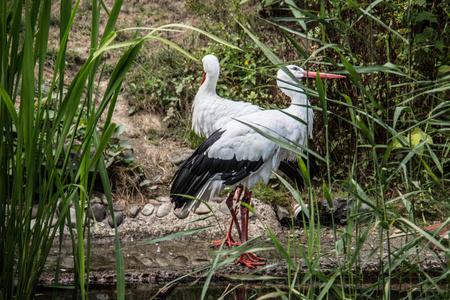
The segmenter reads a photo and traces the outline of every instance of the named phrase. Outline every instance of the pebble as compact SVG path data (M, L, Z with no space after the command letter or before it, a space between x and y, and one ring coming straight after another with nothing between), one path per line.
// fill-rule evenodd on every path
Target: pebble
M172 204L169 202L170 203L165 203L161 205L158 209L156 213L156 216L160 218L167 216L170 212L172 208Z
M289 222L290 218L290 215L288 210L284 207L277 205L276 212L277 217L280 222L284 223Z
M117 226L120 226L122 224L124 215L123 216L123 212L116 212L115 215L116 222ZM108 220L108 224L109 224L111 228L114 228L114 224L111 216L109 216Z
M113 204L113 207L114 211L123 211L123 207L120 206L116 204Z
M51 223L51 227L53 227L57 224L58 218L57 217L53 217Z
M223 201L224 200L220 197L215 197L211 200L218 203L219 203Z
M157 199L156 200L160 202L168 202L172 201L170 199L170 197L166 196L159 196L155 198Z
M210 211L208 207L203 203L201 203L194 211L195 213L199 215L206 214L210 213Z
M161 204L158 200L152 199L151 199L147 202L155 206L159 206Z
M226 203L226 201L223 201L220 205L220 210L223 214L227 215L231 215L230 211Z
M183 209L177 209L173 210L175 216L179 218L179 219L183 219L180 214L181 214L182 210Z
M135 218L137 215L139 211L139 206L135 205L131 207L129 211L129 213L131 218Z
M179 266L183 266L188 265L189 259L185 256L178 256L173 259L173 264Z
M38 205L34 205L32 208L32 212L31 219L35 219L37 217L38 209Z
M89 216L92 220L95 216L95 220L98 222L100 222L104 220L106 216L107 210L106 212L106 207L103 205L98 203L94 203L96 204L91 205L91 210L89 210Z
M71 207L69 211L71 220L72 226L76 226L76 211L74 207Z
M149 203L150 204L146 204L142 210L142 212L141 210L142 215L146 216L150 216L153 212L155 208L155 206L154 205Z

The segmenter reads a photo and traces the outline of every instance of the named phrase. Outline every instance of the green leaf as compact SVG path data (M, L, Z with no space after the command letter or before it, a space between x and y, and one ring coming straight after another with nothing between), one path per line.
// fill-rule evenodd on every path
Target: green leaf
M392 128L395 129L396 125L397 122L400 115L403 110L410 113L411 111L411 107L409 106L397 106L394 113L394 117L393 124Z
M428 11L424 11L420 13L414 18L414 20L415 22L428 21L432 22L437 23L437 18L435 15Z

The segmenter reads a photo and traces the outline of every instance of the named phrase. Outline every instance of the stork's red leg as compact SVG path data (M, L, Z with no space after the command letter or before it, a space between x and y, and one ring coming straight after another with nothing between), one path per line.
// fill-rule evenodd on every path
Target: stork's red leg
M236 262L237 265L239 263L246 266L250 268L253 268L258 265L264 265L264 262L257 262L260 261L264 261L265 259L257 256L252 253L243 253ZM246 206L241 206L241 217L242 233L241 240L242 244L248 241L248 228L249 210ZM245 192L242 202L250 205L251 196L252 192L251 190Z
M240 242L235 242L233 238L232 237L232 230L233 222L235 223L237 231L238 231L239 238L241 239L241 231L236 214L237 209L235 204L234 208L233 206L233 202L234 192L231 192L227 198L226 203L230 211L232 218L226 235L224 239L213 241L214 246L218 246L225 240L227 244L231 247L233 245L239 245L242 243ZM237 204L238 203L242 193L242 188L238 187L236 191L237 193L236 200L236 204Z

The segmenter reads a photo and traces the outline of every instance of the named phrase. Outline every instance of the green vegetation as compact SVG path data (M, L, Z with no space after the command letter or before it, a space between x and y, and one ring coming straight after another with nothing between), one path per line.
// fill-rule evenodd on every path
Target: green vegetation
M90 169L101 177L113 217L111 194L102 153L115 130L115 125L110 122L114 107L124 76L131 65L144 40L110 46L116 36L113 30L122 3L117 2L111 11L103 34L98 31L100 4L94 1L92 8L92 38L89 56L73 78L69 78L69 86L63 85L66 78L67 41L79 6L77 1L72 8L72 1L62 1L59 18L60 26L60 42L58 51L49 55L56 56L50 78L45 75L50 23L51 1L35 2L1 1L1 79L0 126L1 130L0 187L0 233L1 299L29 299L33 298L49 252L57 233L62 231L68 226L72 242L76 283L73 291L75 298L79 293L84 300L88 286L84 276L89 270L90 224L85 206L90 209L90 199L96 175L90 177ZM102 96L98 95L97 77L103 54L115 48L126 48L116 65ZM124 296L123 258L118 236L116 231L116 256L118 279L117 294ZM101 132L97 126L103 112L108 113ZM76 220L71 220L69 209L71 205L76 209ZM32 220L31 215L34 205L38 205L36 220ZM96 150L91 158L91 146ZM58 240L61 246L62 237Z
M291 238L287 241L279 240L267 226L273 245L288 265L285 283L288 288L262 296L258 299L278 298L282 299L367 298L391 299L399 296L409 298L445 299L449 297L450 287L448 283L450 251L445 241L440 237L423 229L430 221L439 220L442 228L450 224L449 179L449 127L450 53L448 47L450 39L448 21L449 7L446 2L406 1L362 3L335 1L262 1L262 15L283 34L277 41L283 40L297 53L292 60L305 69L335 71L347 75L348 80L322 82L319 78L302 86L312 101L316 113L314 133L316 137L305 150L317 157L324 173L322 190L319 194L311 185L301 194L280 178L292 195L304 208L306 244L299 241L293 225ZM334 247L326 247L322 244L317 202L323 194L330 204L336 191L350 200L355 199L371 208L368 223L361 223L356 211L348 211L348 224L339 230L334 230ZM262 42L261 32L247 23L241 27L247 33L247 43L254 42L270 61L270 65L259 65L260 69L289 63L272 43ZM206 277L203 298L212 275L219 267L232 262L244 251L263 251L261 241L254 239L252 243L228 250L220 249ZM375 284L364 281L363 268L371 261L375 261L380 269ZM254 274L233 277L245 285L256 279L264 283L276 278ZM439 271L430 275L422 267L425 256L436 260ZM370 254L363 256L362 249L373 232L379 237ZM323 262L331 262L335 268L323 268ZM402 236L402 243L393 245L392 240Z
M288 265L284 280L287 290L277 290L260 298L305 299L339 298L393 298L392 285L399 283L398 290L406 293L405 298L447 299L450 293L449 249L439 237L422 230L423 226L435 220L443 221L442 226L450 224L449 182L450 124L450 104L449 5L444 1L406 1L359 3L351 1L262 1L258 16L255 5L249 1L187 1L189 8L202 17L204 29L240 47L225 47L213 42L200 42L200 31L187 50L195 50L193 56L157 34L177 28L192 29L179 25L139 30L147 35L139 39L134 29L113 32L123 2L117 1L107 14L102 2L84 3L61 0L59 16L51 15L52 1L0 1L0 206L0 299L28 299L34 297L51 245L58 242L57 233L68 227L72 243L76 282L72 293L85 300L89 286L85 276L89 271L90 226L88 212L96 176L100 177L113 216L111 190L106 171L107 165L118 162L130 164L133 158L124 151L131 149L127 143L115 138L124 129L111 123L115 102L125 80L125 92L136 97L131 101L138 109L147 108L166 114L169 120L183 126L180 135L195 145L202 142L189 131L189 110L201 73L201 65L186 64L182 55L195 59L209 53L218 55L223 67L217 93L234 100L248 100L265 107L286 105L273 83L274 71L283 64L293 62L309 70L334 71L347 75L348 80L326 82L310 80L302 86L310 98L316 113L314 138L305 150L317 158L324 176L319 190L310 184L301 194L280 178L284 186L280 191L284 196L287 192L304 207L306 244L299 241L293 224L291 238L287 242L280 240L267 228L273 246ZM317 201L323 196L330 202L336 192L371 206L369 223L360 224L357 213L349 210L348 226L334 231L334 245L328 249L321 244L321 225L317 217ZM68 50L66 45L79 9L92 22L90 27L77 29L91 31L90 52L72 77L66 76L72 61L81 57L76 49ZM198 271L205 272L204 299L213 274L220 267L235 261L243 251L265 251L257 236L247 244L231 249L219 249L214 263ZM124 260L116 228L117 297L123 300L125 293ZM362 269L372 259L376 259L380 270L377 284L366 284ZM160 40L166 45L147 58L138 54L145 40ZM50 23L60 25L60 41L56 50L48 48ZM430 252L440 270L430 276L421 266L425 252ZM361 257L361 249L374 229L380 238L368 257ZM244 285L253 279L265 283L276 278L256 275L236 278ZM390 247L394 228L405 237L398 248ZM115 63L102 61L103 54L121 51ZM208 229L200 228L150 242L159 241ZM126 76L134 61L143 70ZM103 91L98 83L103 76L108 76L108 84ZM332 261L336 268L323 269L322 260ZM69 205L75 208L77 220L71 220ZM151 133L147 138L157 144L158 133ZM100 16L106 20L103 32L99 29ZM38 208L35 222L31 217L35 204ZM273 192L260 187L260 196ZM101 114L107 115L104 124L99 124Z

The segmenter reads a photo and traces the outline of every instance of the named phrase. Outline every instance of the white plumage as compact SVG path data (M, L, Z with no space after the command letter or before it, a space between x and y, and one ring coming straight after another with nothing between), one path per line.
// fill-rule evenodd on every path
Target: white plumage
M204 70L204 79L194 99L192 106L193 113L192 116L192 128L195 133L202 137L209 137L212 133L221 128L233 118L234 118L260 111L260 107L247 102L230 100L219 97L216 93L217 82L220 74L220 65L216 56L212 55L207 55L202 59Z
M202 146L208 145L200 154L198 150L181 168L189 168L193 174L198 174L203 167L215 163L224 162L229 165L224 170L218 170L214 173L211 169L204 169L204 175L208 174L209 178L204 181L193 196L206 201L218 194L232 181L231 187L242 185L249 189L260 181L268 182L272 171L277 171L282 160L297 160L298 156L294 153L285 149L256 132L246 124L252 125L264 132L276 138L300 144L305 146L308 132L306 125L293 119L290 115L294 116L309 122L312 129L313 113L312 108L307 108L310 104L302 89L296 86L293 79L280 69L277 74L277 83L284 93L292 99L292 103L288 108L281 110L266 110L244 115L236 119L230 119L219 129L220 137L213 142L209 138ZM221 179L226 174L238 173L243 168L248 172L248 176L238 181L231 180L227 181ZM287 67L294 76L299 80L304 77L304 70L296 66L292 65ZM191 208L200 203L194 200L187 200L180 215L187 216ZM259 161L263 162L255 169L249 170L248 165ZM240 169L234 169L230 164L233 159L237 162ZM186 178L182 179L176 175L174 185L180 180L186 181ZM204 163L198 163L198 159L202 159ZM181 190L175 194L184 194ZM174 200L179 208L177 198Z
M283 92L291 98L292 102L290 106L283 110L267 110L250 113L246 111L240 117L230 115L230 107L240 105L254 109L252 105L222 99L215 94L215 87L218 76L218 60L211 57L203 61L207 76L196 97L194 105L193 129L201 135L206 135L211 133L208 138L180 168L174 176L171 192L171 196L176 208L182 208L179 217L186 217L194 206L198 206L200 202L181 196L187 195L207 201L222 191L226 186L230 186L234 189L238 186L245 186L245 192L242 201L250 205L251 193L251 188L260 181L268 182L272 172L278 170L282 161L287 160L297 161L298 157L295 153L281 147L253 129L250 125L267 134L278 139L284 140L292 145L306 145L308 134L312 137L313 111L307 98L303 91L289 75L282 70L277 72L277 83ZM227 199L227 203L238 231L242 243L248 242L248 210L245 206L241 206L241 231L232 205L233 193ZM250 253L243 253L237 262L250 267L263 264L260 260L265 260ZM315 78L315 73L309 73L294 65L286 66L292 75L299 80L306 76ZM344 76L321 74L321 78L339 78ZM225 239L231 245L231 226ZM215 113L217 120L223 122L212 122ZM299 122L295 118L303 120L306 124ZM216 65L210 70L211 65ZM200 109L200 105L206 105Z

